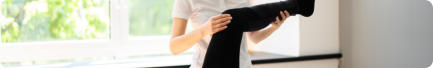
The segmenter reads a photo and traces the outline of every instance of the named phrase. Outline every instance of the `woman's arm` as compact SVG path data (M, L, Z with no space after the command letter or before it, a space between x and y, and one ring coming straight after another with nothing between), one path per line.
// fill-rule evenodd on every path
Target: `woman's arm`
M190 48L201 39L205 36L208 35L218 32L228 27L226 25L230 23L231 17L231 16L227 14L222 14L224 15L220 15L210 18L210 19L207 23L187 34L185 34L186 29L187 25L187 20L182 18L174 18L172 28L172 35L170 41L170 49L172 54L176 55L183 52L188 49Z
M186 30L187 24L187 20L182 18L174 18L172 26L172 35L170 41L170 49L172 54L176 55L190 48L204 36L202 32L202 30L195 30L191 32L188 34L184 35Z
M288 11L283 11L285 12L280 12L280 14L282 18L281 20L277 17L276 16L276 21L271 23L272 25L268 28L256 31L251 32L247 32L247 37L251 40L256 44L270 36L270 35L282 25L287 18L289 18L290 15L289 15Z

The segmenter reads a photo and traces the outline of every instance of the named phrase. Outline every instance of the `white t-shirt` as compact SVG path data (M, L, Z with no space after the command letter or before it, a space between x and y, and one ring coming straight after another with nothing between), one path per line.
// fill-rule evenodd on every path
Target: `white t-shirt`
M176 0L173 8L172 15L174 17L188 19L188 23L190 23L194 29L196 29L201 25L207 22L209 18L218 15L224 11L225 10L235 8L245 7L250 6L250 4L249 0ZM201 68L203 63L206 52L211 38L211 35L209 35L200 40L196 46L196 50L194 54L193 61L192 65L191 63L191 68ZM247 49L245 33L244 33L241 44L240 55L239 60L240 68L251 68L251 61L250 56L248 53L248 49Z

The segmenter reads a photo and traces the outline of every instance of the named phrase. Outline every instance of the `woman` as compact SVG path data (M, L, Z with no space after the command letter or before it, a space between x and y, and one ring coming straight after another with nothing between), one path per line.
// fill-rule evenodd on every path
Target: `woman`
M232 17L227 14L219 14L228 9L244 7L250 6L249 0L176 0L173 10L173 15L172 36L170 42L170 49L173 54L176 55L183 52L188 49L194 46L194 44L198 43L196 52L194 54L193 62L190 68L201 68L203 63L207 48L212 34L216 33L223 30L227 28L227 24L231 22ZM276 16L276 21L271 23L271 25L264 29L256 31L243 33L248 37L249 41L250 40L255 43L258 43L266 38L271 35L274 31L278 29L283 22L289 17L289 13L286 11L281 11L281 20ZM245 43L245 37L243 37L241 46L240 57L239 62L240 68L251 68L251 60L249 55L247 51L247 47ZM193 29L190 33L185 33L188 22L192 24Z

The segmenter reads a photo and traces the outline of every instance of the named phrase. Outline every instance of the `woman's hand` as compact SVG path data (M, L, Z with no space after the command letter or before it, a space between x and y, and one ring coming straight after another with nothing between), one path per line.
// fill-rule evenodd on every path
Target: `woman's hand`
M228 27L227 25L231 22L232 18L229 14L224 14L216 16L210 18L202 27L205 36L206 35L213 34L223 30L227 28Z
M280 11L280 14L282 18L281 21L278 17L277 15L276 20L275 22L271 22L272 26L269 28L264 29L256 31L251 32L247 32L247 37L249 37L252 42L256 43L256 44L270 36L270 35L282 25L287 18L289 18L290 15L289 15L288 11Z
M280 14L282 18L281 21L278 17L277 15L276 20L276 21L271 23L273 28L278 28L283 24L286 19L290 17L290 15L287 10L283 11L280 11Z

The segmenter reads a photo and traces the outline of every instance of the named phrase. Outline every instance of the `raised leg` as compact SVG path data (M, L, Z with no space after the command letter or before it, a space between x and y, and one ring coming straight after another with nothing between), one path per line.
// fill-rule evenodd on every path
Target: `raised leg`
M240 46L242 38L243 32L260 30L264 28L270 24L270 22L274 21L276 16L280 16L279 11L287 10L292 16L299 14L308 17L312 15L314 11L314 0L288 0L286 1L277 2L273 3L265 4L249 7L230 9L223 12L223 14L230 14L233 18L231 22L228 26L228 28L213 35L207 51L203 65L203 68L239 68L239 58Z

